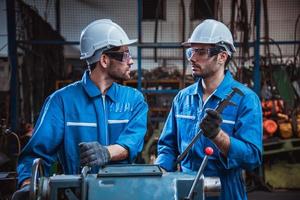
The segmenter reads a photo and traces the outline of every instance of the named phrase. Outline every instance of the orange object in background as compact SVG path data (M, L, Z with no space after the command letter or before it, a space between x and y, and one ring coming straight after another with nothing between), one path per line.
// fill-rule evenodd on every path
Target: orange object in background
M277 123L273 120L267 119L268 120L264 120L263 124L264 132L269 136L273 136L273 134L277 131L278 127Z
M279 123L279 128L281 137L285 139L291 138L293 136L292 125L290 122L286 122L284 123Z
M272 115L272 114L275 115L278 113L282 113L283 111L284 104L283 100L277 99L275 100L266 100L261 102L262 107L263 111L263 115L266 117L268 117Z

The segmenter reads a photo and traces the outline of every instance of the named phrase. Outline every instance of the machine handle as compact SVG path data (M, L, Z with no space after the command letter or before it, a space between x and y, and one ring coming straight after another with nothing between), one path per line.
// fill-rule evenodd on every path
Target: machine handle
M30 200L34 200L38 199L38 178L40 175L40 177L44 176L44 172L43 165L42 166L43 160L40 158L38 158L33 161L32 169L32 173L30 185Z
M82 200L86 200L87 188L86 177L89 171L91 171L91 167L87 166L85 166L82 168L81 175L81 198Z
M193 198L194 191L197 184L200 178L200 177L203 173L205 167L206 167L208 159L208 156L211 156L213 153L213 149L210 147L206 147L205 150L205 154L206 154L202 162L200 167L194 180L192 186L188 195L189 196L184 199L187 200L192 200Z

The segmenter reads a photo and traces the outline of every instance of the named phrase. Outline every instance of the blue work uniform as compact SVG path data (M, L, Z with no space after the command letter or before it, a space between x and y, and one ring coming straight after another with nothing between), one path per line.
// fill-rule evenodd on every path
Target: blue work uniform
M260 165L262 161L262 113L260 101L258 97L252 90L240 83L234 80L229 71L227 71L223 80L211 96L210 95L204 103L202 99L203 93L201 83L201 79L192 85L180 91L173 100L173 104L158 143L158 156L156 162L158 164L167 171L176 171L175 163L177 156L183 152L199 130L199 125L205 113L205 109L210 108L216 108L217 104L231 92L233 87L240 89L245 94L242 96L235 94L231 100L236 106L230 105L225 108L221 114L223 120L220 128L230 136L230 147L227 157L224 157L220 151L214 143L203 135L198 140L187 155L180 164L182 172L186 172L197 171L205 155L203 150L207 147L212 147L214 151L213 155L209 157L208 163L204 172L204 176L216 176L220 177L222 186L220 199L233 200L247 199L245 187L242 175L242 169L252 170Z
M143 95L136 89L113 83L104 96L92 81L89 76L89 71L85 71L82 80L69 85L55 92L47 98L45 102L33 132L33 136L20 155L17 169L19 177L19 183L21 183L27 178L31 177L31 169L32 163L35 158L42 158L45 162L45 172L47 176L52 164L59 159L65 174L76 174L80 173L80 156L78 144L81 142L88 142L97 141L103 145L118 144L129 150L129 157L125 162L133 162L137 155L142 149L147 126L147 118L148 106L144 100ZM93 170L97 173L97 168Z

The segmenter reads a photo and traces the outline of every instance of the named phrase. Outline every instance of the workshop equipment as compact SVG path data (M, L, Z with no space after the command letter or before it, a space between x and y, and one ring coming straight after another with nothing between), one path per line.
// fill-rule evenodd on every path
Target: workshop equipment
M204 177L203 170L206 166L207 156L212 154L208 149L206 158L202 164L197 176L195 172L191 173L173 172L163 174L161 168L157 165L140 165L136 164L130 165L112 165L101 168L97 174L88 174L90 168L86 166L82 169L81 175L57 175L49 177L43 177L42 159L35 159L32 169L32 173L30 189L30 200L40 199L47 200L65 199L72 200L104 200L108 199L113 200L130 200L134 199L153 200L171 199L178 200L188 199L193 200L203 200L209 196L219 196L221 188L221 183L219 177ZM187 197L189 193L192 194Z
M10 199L11 195L16 190L17 180L17 174L15 171L17 160L17 156L19 155L20 151L20 144L19 139L17 134L13 132L7 127L6 122L3 118L0 122L0 200L5 199Z
M273 136L276 131L277 131L278 127L277 123L274 120L268 119L263 121L263 125L264 133L268 136L270 137Z
M197 185L200 180L200 176L203 175L204 169L207 164L208 159L208 155L209 156L213 154L213 149L211 147L207 147L206 149L205 147L205 154L206 154L202 162L200 167L194 180L191 188L187 197L183 199L187 200L191 200L194 199L194 196L197 195L196 188Z
M283 100L279 99L273 99L271 100L263 100L261 103L263 111L264 118L265 117L277 116L279 112L281 115L283 112L284 103ZM278 116L280 117L284 116L282 115Z
M280 136L284 139L287 139L292 137L293 135L292 128L292 124L289 122L281 122L283 123L279 123Z
M296 128L297 126L296 132L296 136L300 138L300 114L298 114L296 120Z

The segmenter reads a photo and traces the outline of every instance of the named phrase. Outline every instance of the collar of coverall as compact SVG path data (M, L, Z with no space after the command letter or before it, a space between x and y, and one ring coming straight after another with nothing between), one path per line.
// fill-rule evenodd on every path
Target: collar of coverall
M91 98L94 97L101 95L102 95L101 91L98 88L92 81L90 78L88 69L86 70L82 78L82 83L84 88L87 93ZM107 89L106 96L108 96L112 101L116 102L117 96L117 84L115 83L114 82L108 90Z
M214 94L216 96L221 99L225 98L228 93L231 92L231 88L227 86L231 85L232 81L234 80L231 74L227 69L225 72L224 80L223 78L223 80L217 88L217 89ZM192 89L191 91L190 89L190 95L196 95L200 94L202 97L202 87L199 87L199 83L200 84L202 79L200 78Z

